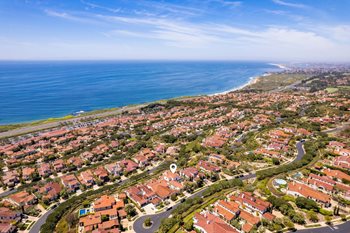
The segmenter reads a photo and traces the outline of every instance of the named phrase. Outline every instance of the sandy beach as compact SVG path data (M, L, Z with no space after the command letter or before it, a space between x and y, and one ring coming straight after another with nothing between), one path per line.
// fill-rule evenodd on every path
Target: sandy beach
M273 73L265 73L259 76L257 76L251 77L247 83L235 88L231 89L227 91L216 93L208 95L209 96L223 95L234 91L242 90L247 87L256 83L262 78L266 77L272 74Z

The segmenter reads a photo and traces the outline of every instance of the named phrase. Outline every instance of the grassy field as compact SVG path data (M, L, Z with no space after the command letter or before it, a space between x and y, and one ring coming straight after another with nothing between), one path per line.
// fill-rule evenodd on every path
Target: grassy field
M12 130L29 127L42 125L50 123L60 122L64 122L67 120L76 119L74 118L81 119L85 118L85 119L105 117L111 115L117 115L121 113L122 111L126 111L136 109L140 107L140 108L148 104L154 103L158 103L165 104L167 101L172 100L186 100L197 97L198 96L183 96L181 97L176 97L176 98L160 100L142 104L133 104L125 106L121 108L112 108L96 110L88 112L81 114L78 116L68 115L63 117L53 118L29 122L15 124L1 125L0 126L0 133L2 132L6 132Z
M326 91L329 93L334 93L338 91L340 89L333 87L328 87L330 88L326 88Z
M267 76L261 77L259 77L256 82L244 88L244 90L255 89L253 90L269 91L282 88L283 87L293 84L306 78L307 78L307 76L302 74L272 74Z
M40 125L42 124L51 123L59 121L62 121L74 118L74 116L72 115L68 115L63 117L57 118L50 118L43 120L35 121L26 123L14 124L4 125L0 125L0 132L4 132L15 129L30 126Z

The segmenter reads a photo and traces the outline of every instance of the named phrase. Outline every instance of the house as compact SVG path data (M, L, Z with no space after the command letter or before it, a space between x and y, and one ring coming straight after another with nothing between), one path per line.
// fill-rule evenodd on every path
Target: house
M145 155L141 154L138 154L133 157L133 158L136 163L138 163L139 168L140 167L144 167L148 165L149 163L148 159Z
M225 156L217 154L214 154L210 155L208 159L211 163L216 164L222 164L224 163L226 159Z
M189 180L192 180L198 176L198 172L199 173L197 168L193 167L188 167L186 168L185 168L179 172L179 174Z
M79 189L80 185L79 181L78 180L75 176L74 174L69 174L71 175L66 175L61 177L61 181L64 186L64 187L68 189L68 191L74 192Z
M0 223L0 233L12 233L16 232L16 228L17 230L16 226L12 225L9 223Z
M132 172L136 170L137 170L138 166L138 164L133 161L129 159L124 159L118 162L121 168L122 166L123 170L127 171L128 172Z
M217 216L210 213L211 212L205 211L207 212L195 213L195 214L193 218L194 228L198 229L200 232L207 233L239 233L234 227L228 224Z
M37 199L34 195L29 193L25 191L21 191L21 192L16 193L9 196L7 199L8 200L12 203L18 206L32 205L37 203Z
M98 224L98 229L105 230L107 231L105 232L112 232L110 231L109 230L115 229L119 231L118 228L120 224L119 223L118 219L113 219L111 220L110 220L103 222L100 224Z
M164 180L157 180L155 179L150 181L145 185L149 188L162 200L164 200L168 198L174 193L176 193L176 192L170 189L166 181Z
M217 166L207 161L200 160L200 162L199 160L197 167L198 165L199 169L203 170L203 171L211 173L211 172L216 173L220 172L221 171L220 167Z
M331 198L330 196L326 194L313 189L310 187L304 184L293 181L293 182L288 183L287 195L288 194L295 196L300 196L311 199L317 202L321 203L325 205L325 207L329 207L331 204Z
M328 169L324 169L322 172L327 176L332 177L332 178L340 180L340 181L345 180L350 181L350 175L347 174L341 171L337 170Z
M164 172L161 176L161 178L165 180L166 181L180 181L181 179L181 178L178 173L174 173L168 170Z
M171 146L167 148L166 153L168 155L174 156L174 155L178 154L179 150L180 149L176 146Z
M83 159L83 160L93 162L97 160L97 156L94 156L94 154L88 151L84 152L79 156Z
M39 189L38 192L42 195L42 199L45 200L49 201L53 201L58 199L60 195L60 193L62 189L60 184L56 182L49 182Z
M84 164L83 160L79 157L72 157L68 159L67 162L68 165L73 165L78 168L81 168Z
M21 213L17 211L15 211L5 207L0 207L0 221L1 223L5 223L18 222L20 219L21 221Z
M122 169L120 165L118 164L120 163L110 163L112 164L107 164L105 165L105 169L106 169L108 173L114 176L118 176L122 174Z
M143 167L148 165L150 161L152 161L156 156L154 152L148 148L145 148L141 150L132 158L138 163L139 167Z
M270 211L272 207L271 203L270 203L259 198L254 197L252 193L248 192L243 192L236 196L232 195L230 198L231 200L236 202L239 203L239 204L241 208L245 207L246 210L252 213L256 213L257 212L262 215L263 214Z
M262 217L267 220L272 222L276 217L276 216L269 212L267 212L263 214Z
M229 201L220 200L214 204L214 211L226 221L229 222L238 216L240 213L239 205L236 203L231 201L227 202Z
M241 209L239 217L243 220L245 221L245 223L242 227L242 230L247 233L251 231L251 230L254 226L258 226L260 223L260 218L255 216L248 212L242 209Z
M331 141L331 143L330 141L327 147L334 148L332 149L338 150L343 148L346 147L346 144L339 142L335 141Z
M19 184L19 175L17 171L15 170L10 170L3 174L2 178L3 184L7 185L8 187L12 187L16 185L18 182Z
M59 160L55 160L53 163L53 167L56 172L61 172L65 167L65 162L61 159L57 159Z
M222 136L217 135L213 135L213 136L208 137L204 139L203 144L204 146L209 147L219 148L223 146L226 143L227 139L220 137Z
M87 170L82 172L81 172L78 177L79 181L84 185L89 188L93 186L95 184L95 180L93 174L91 170Z
M343 156L339 156L333 159L333 164L334 166L349 170L350 168L350 156L346 155L341 155Z
M98 228L98 225L102 223L101 214L99 213L94 213L80 218L79 221L79 225L82 227L84 227L84 232L88 232Z
M156 198L157 198L157 196L155 192L151 189L145 185L143 185L139 184L141 185L130 186L132 187L128 188L125 192L130 199L141 207L142 207L148 204L152 200Z
M115 198L113 196L103 195L95 201L93 207L95 212L96 212L108 209L112 209L116 202Z
M108 173L106 169L102 166L100 166L94 170L94 175L102 182L107 182L109 179Z
M50 167L50 164L46 163L41 163L43 164L40 164L38 168L38 172L41 177L47 177L51 175L52 173L52 171Z
M28 167L24 167L22 170L22 178L25 180L30 180L35 172L35 168Z
M311 173L312 174L309 174L308 178L304 180L305 182L306 183L312 187L320 189L330 193L333 192L334 188L334 187L336 184L336 182L334 180L327 176L322 176Z

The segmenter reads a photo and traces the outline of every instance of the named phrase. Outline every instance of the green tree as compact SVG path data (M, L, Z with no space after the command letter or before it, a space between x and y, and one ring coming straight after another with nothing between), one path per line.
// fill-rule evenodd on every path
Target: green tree
M283 226L284 224L287 228L292 229L294 228L294 223L287 217L283 217Z
M294 212L293 214L290 214L291 219L294 223L301 224L305 224L305 220L303 214L298 212Z
M189 221L185 223L184 228L188 231L194 230L193 229L193 220L192 219L190 220Z
M176 201L177 200L177 196L174 192L174 194L172 194L170 198L171 198L172 201Z
M302 197L297 197L295 202L298 207L302 209L312 210L317 211L319 210L319 208L318 204L314 201L310 199Z
M325 220L326 224L331 225L331 223L332 217L330 216L325 216Z
M69 226L69 228L70 228L77 224L78 220L77 214L71 213L70 213L66 216L66 220Z
M149 217L145 219L144 224L146 227L150 227L152 224L151 217L150 219Z
M314 211L310 210L312 211L308 211L307 216L308 219L313 222L318 222L319 220L318 216L317 215Z
M132 217L136 215L137 213L135 207L131 204L129 204L125 206L125 210L128 215Z

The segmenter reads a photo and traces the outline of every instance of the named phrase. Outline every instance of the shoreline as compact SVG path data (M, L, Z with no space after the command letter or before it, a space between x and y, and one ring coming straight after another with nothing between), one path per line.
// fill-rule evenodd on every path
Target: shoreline
M90 118L95 119L106 117L114 115L118 115L125 111L138 109L153 103L159 103L164 101L195 98L201 96L212 96L223 95L232 92L242 90L247 87L258 82L260 78L266 77L274 73L272 72L266 72L260 75L250 77L246 83L237 87L233 88L229 90L212 94L202 94L187 96L182 96L166 99L162 99L154 101L149 102L126 105L126 106L98 109L87 112L77 116L69 115L64 116L31 121L0 125L0 139L32 133L39 131L57 127L61 126L63 123L67 123L86 119ZM288 69L285 66L277 64L268 63L268 64L276 66L281 69ZM2 132L1 128L6 128ZM26 128L29 130L21 130ZM9 130L6 130L8 126Z
M286 69L284 70L288 69L286 70L290 69L290 68L282 64L274 63L267 63L274 66L276 66L281 69Z
M62 115L64 116L51 117L42 119L25 121L21 122L17 122L5 124L0 124L0 135L1 133L1 127L9 127L24 126L40 124L51 123L57 122L64 121L69 119L72 120L84 117L92 117L97 114L105 113L114 111L119 110L127 109L127 108L147 105L153 103L158 103L164 101L174 100L188 98L192 98L202 96L211 96L223 94L227 94L227 93L239 90L254 83L255 81L261 77L266 76L266 73L258 76L254 76L250 77L246 83L239 86L226 91L209 94L199 94L187 96L180 96L166 99L162 99L141 103L137 103L116 107L105 108L97 109L89 111L84 111L83 113L76 115L72 114Z
M207 96L214 96L227 94L231 92L242 90L247 87L251 85L256 83L257 82L262 78L269 76L273 73L272 72L268 72L261 75L255 76L250 77L248 82L238 87L233 88L229 90L212 94L208 94Z
M242 90L247 87L251 85L256 83L262 78L272 75L275 72L266 72L260 75L250 77L247 83L243 84L240 86L233 88L229 90L212 94L207 94L207 96L214 96L227 94L231 92L236 91ZM286 70L291 69L286 66L281 64L275 63L269 63L267 64L272 65L278 67L279 69Z

